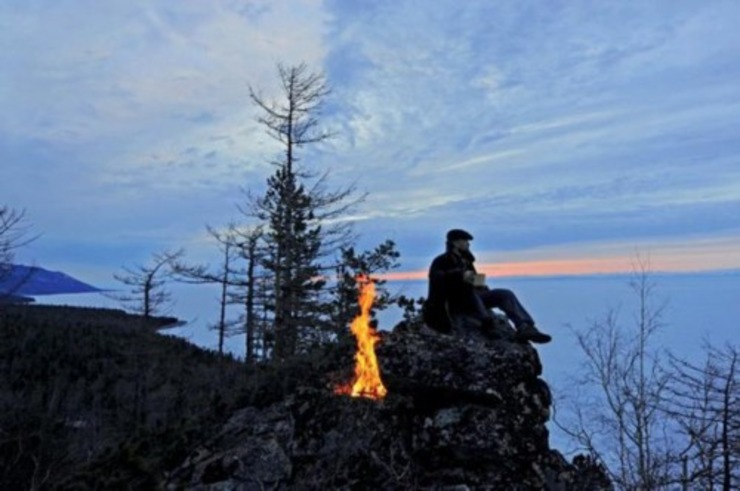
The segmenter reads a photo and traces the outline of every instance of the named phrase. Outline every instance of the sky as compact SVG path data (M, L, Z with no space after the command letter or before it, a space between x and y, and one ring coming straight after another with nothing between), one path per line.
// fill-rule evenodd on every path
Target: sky
M112 276L124 266L146 263L154 252L183 247L193 261L217 261L218 251L206 234L206 225L219 227L238 219L245 188L258 192L273 169L269 163L279 149L260 127L248 95L250 85L267 98L277 95L277 64L307 63L312 70L324 73L332 89L320 121L337 136L300 156L306 165L329 174L329 186L340 188L353 184L368 197L350 213L361 247L371 248L387 239L395 240L402 257L395 279L424 278L430 260L444 248L444 232L453 227L471 231L479 268L490 275L557 275L629 271L637 254L648 255L654 270L702 272L740 268L740 1L597 1L456 0L254 0L3 0L0 13L0 203L25 211L38 239L19 252L17 261L62 271L100 287L116 286Z

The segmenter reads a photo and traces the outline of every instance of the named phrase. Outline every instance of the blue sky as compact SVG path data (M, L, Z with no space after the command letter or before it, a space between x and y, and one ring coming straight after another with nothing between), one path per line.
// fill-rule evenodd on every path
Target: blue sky
M272 169L268 162L277 149L257 125L247 91L250 84L269 96L276 91L276 63L305 63L325 73L333 90L322 121L338 135L333 141L304 155L305 162L330 171L330 184L340 187L355 181L369 196L351 215L366 248L390 237L398 243L405 272L422 271L443 246L444 231L461 226L475 234L474 249L482 265L503 265L498 272L543 273L627 270L636 250L649 253L655 269L678 271L740 269L740 3L735 1L380 1L106 0L8 1L0 3L0 203L24 209L40 238L19 255L19 260L66 272L99 286L109 286L120 266L144 262L155 251L183 246L194 259L214 258L217 252L206 238L205 224L220 226L237 217L236 205L243 197L240 188L260 189Z

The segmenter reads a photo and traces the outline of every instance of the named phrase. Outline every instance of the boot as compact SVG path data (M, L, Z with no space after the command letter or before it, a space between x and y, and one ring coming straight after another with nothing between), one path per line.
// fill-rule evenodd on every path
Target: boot
M538 330L533 324L523 324L517 328L517 338L521 340L530 341L534 343L538 343L542 344L547 343L551 341L551 336Z

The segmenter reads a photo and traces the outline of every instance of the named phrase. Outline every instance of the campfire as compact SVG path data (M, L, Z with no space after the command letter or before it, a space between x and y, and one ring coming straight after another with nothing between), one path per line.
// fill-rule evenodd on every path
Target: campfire
M335 394L348 394L354 397L365 397L373 399L382 399L388 393L380 378L378 363L374 348L380 337L370 324L370 312L375 296L375 284L366 276L359 276L357 280L360 291L359 296L360 314L356 316L351 325L351 331L355 335L357 343L357 351L355 355L355 373L354 380L350 383L335 387Z

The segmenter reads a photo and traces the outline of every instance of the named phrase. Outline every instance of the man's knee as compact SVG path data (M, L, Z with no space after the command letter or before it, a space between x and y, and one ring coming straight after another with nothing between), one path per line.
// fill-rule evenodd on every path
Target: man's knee
M511 300L516 298L516 297L512 290L506 289L500 288L502 289L497 289L491 290L491 291L495 297L501 299L505 301Z

